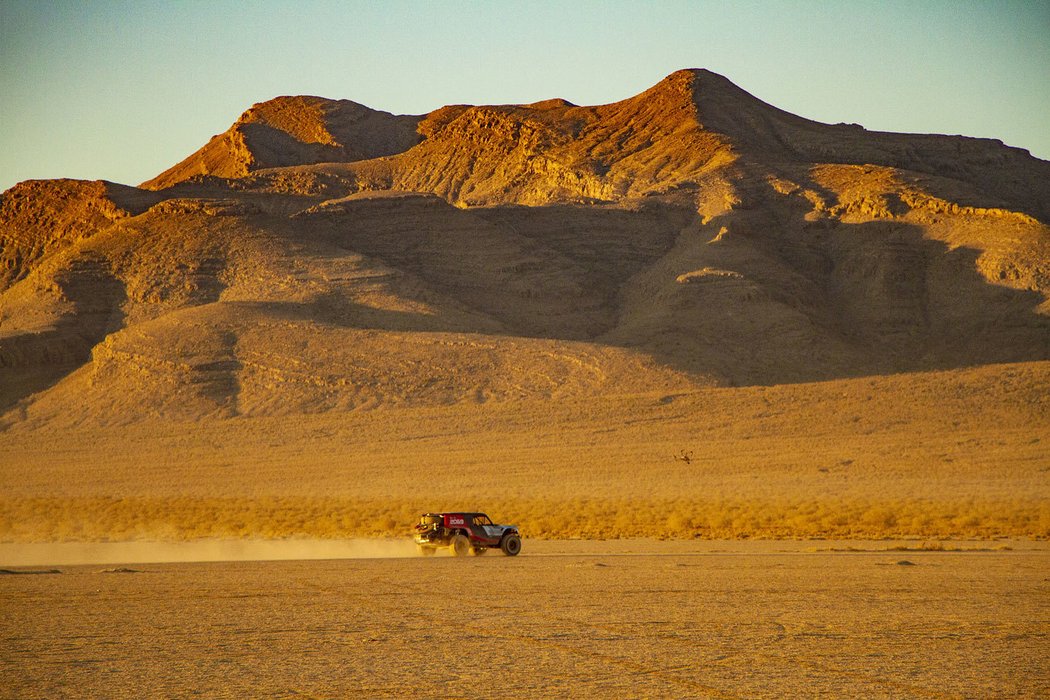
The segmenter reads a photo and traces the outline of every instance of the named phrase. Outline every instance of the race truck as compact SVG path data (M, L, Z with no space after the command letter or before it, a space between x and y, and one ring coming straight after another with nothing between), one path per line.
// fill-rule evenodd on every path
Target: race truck
M515 556L520 552L521 544L520 533L515 525L495 525L486 514L475 512L457 512L453 513L428 513L421 516L414 529L414 539L421 554L432 555L440 548L447 547L453 556L464 556L469 553L478 556L490 549L500 549L506 556Z

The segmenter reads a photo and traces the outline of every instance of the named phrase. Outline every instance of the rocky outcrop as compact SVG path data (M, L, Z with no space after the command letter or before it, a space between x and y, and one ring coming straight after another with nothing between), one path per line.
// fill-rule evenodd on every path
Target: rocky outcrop
M419 118L412 116L396 116L346 100L333 100L310 96L278 97L255 105L241 116L225 133L215 136L203 147L183 161L140 186L146 189L157 190L164 189L198 176L215 176L223 178L240 178L260 169L328 162L352 162L400 153L416 144L419 139L416 129Z
M134 188L103 181L61 180L34 180L22 182L0 195L0 292L26 276L37 261L66 247L72 243L89 238L118 220L140 213L158 200L154 195Z

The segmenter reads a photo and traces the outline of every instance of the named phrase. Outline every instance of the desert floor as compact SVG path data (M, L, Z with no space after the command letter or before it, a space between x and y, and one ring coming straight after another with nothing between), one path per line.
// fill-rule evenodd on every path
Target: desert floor
M953 552L895 549L893 542L675 542L623 541L526 541L522 556L468 558L395 556L412 550L389 544L391 558L60 566L59 573L0 576L0 670L4 697L627 697L1046 697L1050 688L1050 548L1046 543L955 543Z
M345 538L403 535L423 511L483 510L497 521L519 524L525 537L549 539L589 538L945 538L1050 538L1050 362L804 384L628 395L217 420L194 423L146 421L129 425L15 425L0 435L0 542L134 540Z
M146 421L125 425L18 423L0 435L0 569L60 570L60 574L0 575L0 695L8 697L385 697L638 697L1046 697L1050 690L1050 363L1031 363L776 387L752 387L253 418L186 423ZM420 512L474 508L521 527L526 547L518 558L416 558L405 534ZM169 545L118 545L125 540L167 541ZM377 536L396 544L371 546L360 540Z

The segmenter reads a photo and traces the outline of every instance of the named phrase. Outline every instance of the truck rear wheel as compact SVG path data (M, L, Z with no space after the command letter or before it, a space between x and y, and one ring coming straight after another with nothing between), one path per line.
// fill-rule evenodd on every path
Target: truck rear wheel
M460 534L456 534L451 539L449 547L452 555L456 557L466 556L470 549L470 544L468 538Z
M506 556L515 556L521 551L521 541L519 535L506 535L500 543L500 547Z

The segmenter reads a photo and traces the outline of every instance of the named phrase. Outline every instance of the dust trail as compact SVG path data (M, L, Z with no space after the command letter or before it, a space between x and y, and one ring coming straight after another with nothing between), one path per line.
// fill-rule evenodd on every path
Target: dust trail
M418 556L412 540L375 539L323 540L309 539L291 539L287 540L202 540L182 542L160 542L140 541L97 543L50 543L0 544L0 566L42 566L94 564L114 564L229 561L303 560L312 559L359 559L404 558Z

